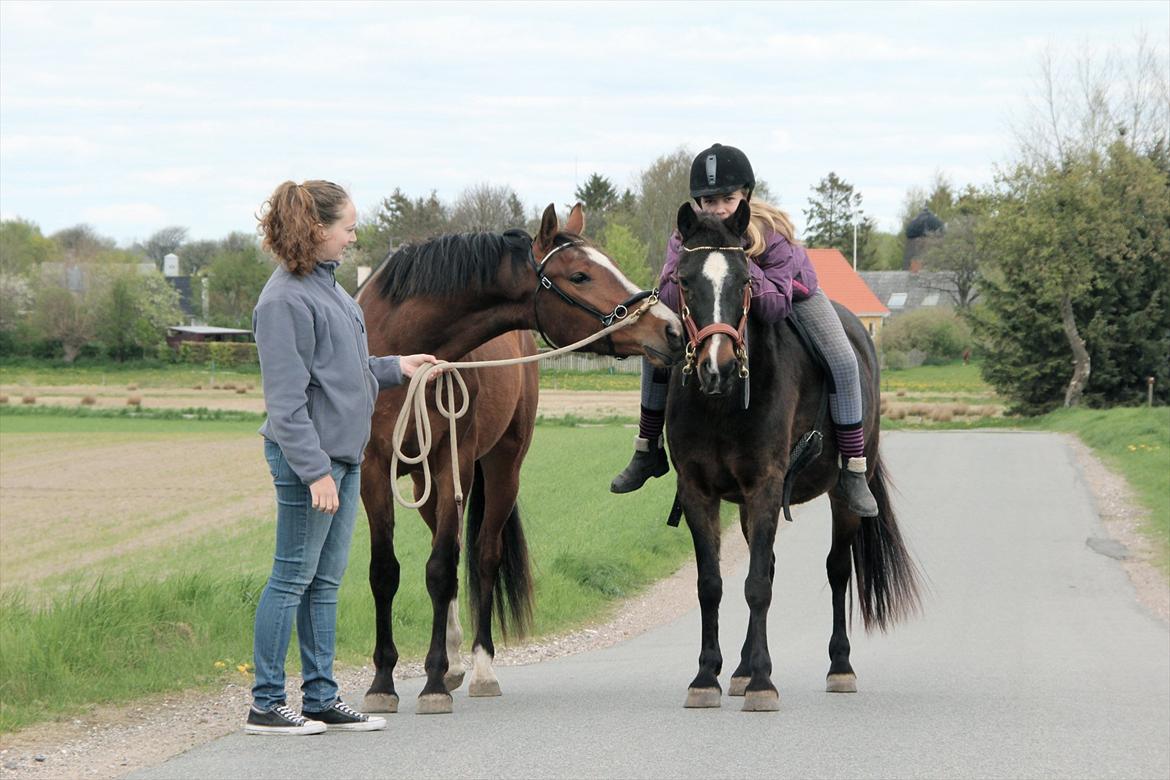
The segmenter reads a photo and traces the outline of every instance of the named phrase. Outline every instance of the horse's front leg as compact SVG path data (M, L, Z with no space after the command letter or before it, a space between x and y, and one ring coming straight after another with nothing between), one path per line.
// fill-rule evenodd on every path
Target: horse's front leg
M398 658L392 630L392 609L400 578L400 567L394 551L394 509L388 474L390 468L378 457L368 457L362 464L361 492L368 519L371 536L371 557L369 571L369 580L375 607L375 648L373 658L375 673L374 679L363 700L363 710L367 712L397 712L399 701L394 684L393 674Z
M774 573L774 555L773 550L782 495L782 480L776 479L748 495L745 502L749 528L749 567L745 585L745 597L750 613L747 639L745 643L749 677L744 694L743 711L775 711L779 709L779 694L771 680L772 667L767 638L767 614L770 606Z
M845 603L852 571L851 551L853 542L863 520L857 515L849 510L845 502L831 497L833 530L831 548L826 561L827 573L832 592L833 626L829 647L830 667L826 681L826 692L852 693L857 691L856 676L850 662L850 647L846 608Z
M427 680L419 697L416 713L421 714L442 714L451 712L453 705L450 689L461 683L463 677L459 646L462 635L458 620L458 568L460 553L460 528L461 518L453 496L446 494L446 486L450 484L450 468L437 469L433 489L440 493L434 503L434 534L431 554L426 565L426 581L433 611L431 644L424 662ZM470 483L470 468L461 463L461 481L464 486ZM452 656L458 666L457 680L449 674ZM439 463L450 457L449 452L440 452L435 458Z
M744 696L751 673L751 652L756 643L750 625L740 651L740 661L732 675L729 685L728 696L740 697ZM748 512L746 505L740 505L740 524L746 542L750 544L751 539ZM769 575L774 585L775 562L775 554L773 550Z
M719 559L721 537L719 523L719 498L698 495L696 491L686 489L680 480L680 498L691 533L695 550L697 567L697 587L702 619L701 642L698 673L689 686L685 706L689 708L709 708L721 706L721 689L718 679L722 666L718 626L719 608L722 596L722 582Z

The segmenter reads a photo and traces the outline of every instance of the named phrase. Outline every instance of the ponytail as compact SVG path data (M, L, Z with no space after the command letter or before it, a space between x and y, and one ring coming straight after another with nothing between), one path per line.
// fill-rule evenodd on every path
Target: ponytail
M291 180L281 183L263 205L258 218L263 248L276 256L291 274L304 275L312 272L317 262L316 252L321 240L320 227L330 225L340 218L342 209L350 198L341 186L322 180L310 180L298 185Z
M766 233L773 232L780 234L792 244L796 244L795 229L792 221L788 214L774 206L763 201L753 200L749 202L751 217L747 232L749 240L749 245L746 251L749 257L758 257L766 250Z

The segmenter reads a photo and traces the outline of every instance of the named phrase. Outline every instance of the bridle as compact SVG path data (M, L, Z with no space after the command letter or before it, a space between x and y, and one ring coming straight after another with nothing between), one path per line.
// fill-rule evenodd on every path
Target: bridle
M745 335L751 298L751 286L750 281L744 285L742 312L737 328L725 323L712 323L701 329L697 326L686 302L685 291L680 282L678 286L681 308L681 317L688 336L688 341L686 346L682 380L684 384L694 370L698 350L707 339L716 334L723 334L732 339L735 354L739 364L739 374L741 378L747 378L749 374ZM688 252L702 251L743 252L743 248L738 246L719 247L702 246L700 247L680 247L681 251ZM677 275L674 281L678 282Z
M538 264L533 253L529 252L529 262L536 275L538 284L533 303L537 328L544 341L554 347L558 346L546 335L540 321L538 300L541 289L550 290L567 303L586 312L596 318L604 328L628 316L635 306L645 300L650 299L646 305L639 306L634 316L638 316L658 300L658 289L639 291L615 307L610 313L606 314L567 293L555 284L546 274L545 269L552 258L559 252L569 247L584 246L583 242L569 240L555 246L545 254ZM612 341L607 337L611 354L613 350Z

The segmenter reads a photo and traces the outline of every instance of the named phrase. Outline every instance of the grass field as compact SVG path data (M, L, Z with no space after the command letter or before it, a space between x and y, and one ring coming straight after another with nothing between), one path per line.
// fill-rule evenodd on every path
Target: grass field
M254 422L54 416L0 412L0 488L4 531L0 548L0 731L102 702L122 701L153 692L251 677L237 668L250 662L252 614L271 562L273 525L269 483ZM669 574L692 555L689 533L663 524L672 499L671 482L659 479L634 495L614 496L605 489L610 478L625 463L632 431L621 425L579 428L550 423L539 427L522 475L521 511L535 569L537 636L560 632L600 617L611 605ZM423 579L430 534L413 511L398 509L396 541L403 572L395 613L395 635L405 659L421 657L429 634L430 606ZM361 517L339 603L338 653L341 662L367 663L372 647L372 604L366 580L370 533Z

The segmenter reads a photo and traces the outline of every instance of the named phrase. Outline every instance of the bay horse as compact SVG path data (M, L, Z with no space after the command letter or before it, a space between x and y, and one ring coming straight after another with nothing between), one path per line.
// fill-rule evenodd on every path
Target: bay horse
M838 455L833 436L824 435L824 448L795 475L788 474L794 443L824 420L826 376L790 327L751 316L748 260L741 246L751 215L746 201L725 221L695 211L689 203L680 208L676 222L683 241L678 271L682 316L689 335L686 364L673 370L665 419L669 450L677 475L677 495L695 546L702 625L698 673L688 688L687 707L719 707L721 699L718 612L721 597L719 504L722 499L739 505L741 529L749 546L750 562L744 589L751 616L738 665L731 677L729 695L744 696L745 711L775 711L780 697L772 681L766 628L775 571L774 545L780 511L787 512L786 487L794 504L828 493L832 512L832 541L826 564L832 595L833 617L826 688L831 692L856 692L856 676L851 665L845 603L853 573L864 626L884 630L919 609L919 576L898 529L879 452L879 369L873 344L859 320L843 307L834 303L860 364L868 482L880 508L877 518L862 518L851 512L837 491Z
M507 359L536 353L532 329L540 330L551 343L568 344L589 336L643 303L651 305L636 321L587 346L589 350L619 356L644 355L665 366L681 350L681 322L670 309L637 289L602 251L581 236L586 221L580 203L572 209L562 230L552 203L545 210L535 240L522 231L449 235L400 249L387 258L358 292L357 301L365 313L371 354L430 353L446 361ZM533 436L538 401L538 370L535 363L463 371L469 400L468 412L457 422L460 480L471 487L467 508L468 598L475 629L470 696L501 695L493 663L492 615L494 599L501 628L523 634L532 620L532 576L517 502L520 468ZM415 710L422 714L452 712L451 691L463 683L464 671L459 651L463 636L458 615L458 566L461 548L461 518L454 498L448 421L431 404L428 408L433 439L428 460L435 487L418 510L432 532L432 548L426 567L426 582L433 609L431 641L425 661L427 679ZM366 711L395 712L399 703L392 675L399 656L392 635L392 608L401 573L394 549L394 502L391 483L392 433L406 394L405 386L380 393L373 416L371 437L361 469L361 493L371 532L370 584L376 606L375 676L362 705ZM422 464L404 467L412 476L416 501L423 493ZM419 451L412 426L402 451Z

